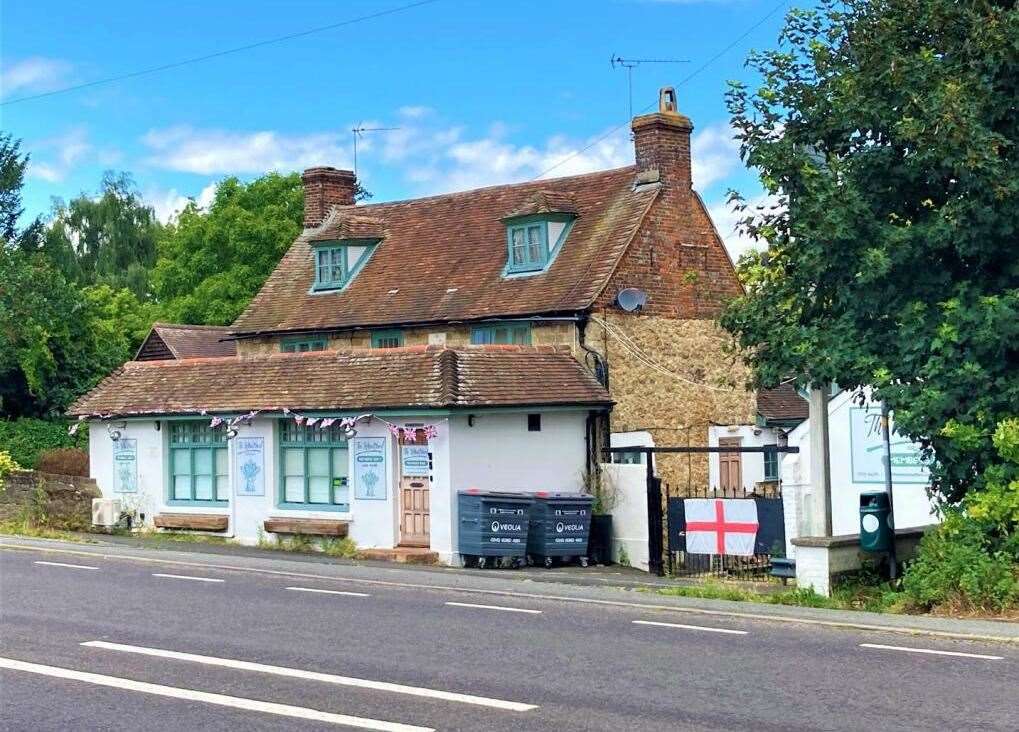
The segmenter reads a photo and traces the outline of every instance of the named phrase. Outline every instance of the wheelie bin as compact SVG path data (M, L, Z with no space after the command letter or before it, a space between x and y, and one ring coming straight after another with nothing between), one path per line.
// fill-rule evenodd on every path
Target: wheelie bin
M482 568L500 561L523 567L526 550L529 526L529 515L532 498L525 494L469 489L458 493L458 551L465 566L473 565Z
M557 561L565 561L576 558L582 566L588 566L587 549L589 540L593 497L589 495L539 492L534 494L530 515L530 528L527 544L527 559L529 564L542 564L548 569Z

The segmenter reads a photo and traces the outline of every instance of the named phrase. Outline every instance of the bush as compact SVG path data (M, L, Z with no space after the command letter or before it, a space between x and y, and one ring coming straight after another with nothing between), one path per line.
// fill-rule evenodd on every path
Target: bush
M62 448L48 449L41 452L37 461L36 469L42 472L72 476L82 476L87 477L89 473L89 453L81 448Z
M21 466L5 451L0 450L0 491L2 491L4 487L4 480L7 475L16 470L21 469Z
M1019 566L1014 548L1009 548L1015 541L995 548L993 538L981 522L960 512L952 512L943 524L922 539L917 558L909 564L903 582L903 587L908 597L917 605L926 609L937 608L1002 612L1019 606Z
M56 448L73 447L87 450L88 440L88 428L84 424L75 436L68 435L68 427L66 423L32 418L22 418L14 421L0 420L0 450L8 452L13 459L25 468L35 469L41 452Z

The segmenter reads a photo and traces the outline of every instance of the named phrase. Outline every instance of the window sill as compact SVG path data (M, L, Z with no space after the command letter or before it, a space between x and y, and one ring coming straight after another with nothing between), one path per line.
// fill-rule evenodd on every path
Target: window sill
M196 500L168 499L165 502L165 506L204 508L225 508L229 507L229 501Z
M347 516L351 515L350 506L339 504L316 504L296 503L280 502L275 505L277 509L285 511L298 511L304 513L314 513L319 512L333 514L342 514Z

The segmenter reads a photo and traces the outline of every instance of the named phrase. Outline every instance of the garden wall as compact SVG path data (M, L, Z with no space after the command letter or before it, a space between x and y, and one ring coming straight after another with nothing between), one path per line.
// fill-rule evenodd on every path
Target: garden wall
M30 519L33 523L63 530L87 530L91 523L91 501L101 495L94 480L86 477L58 475L33 471L15 471L5 476L0 494L0 522Z

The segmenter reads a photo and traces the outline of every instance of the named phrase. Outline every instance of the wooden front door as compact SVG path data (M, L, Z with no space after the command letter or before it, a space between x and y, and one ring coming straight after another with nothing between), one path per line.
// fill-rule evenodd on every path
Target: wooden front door
M427 468L413 467L421 464L420 455L405 455L405 451L412 450L417 447L417 453L422 453L421 446L410 444L401 444L400 517L400 546L430 547L430 477ZM422 476L416 473L427 473Z
M741 452L720 452L719 457L719 487L726 492L733 492L742 491L742 481ZM719 448L732 447L740 447L742 438L719 438Z

